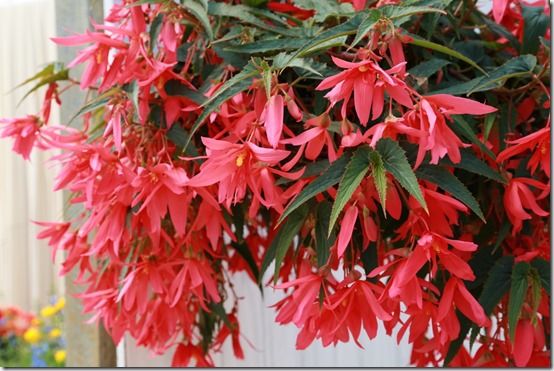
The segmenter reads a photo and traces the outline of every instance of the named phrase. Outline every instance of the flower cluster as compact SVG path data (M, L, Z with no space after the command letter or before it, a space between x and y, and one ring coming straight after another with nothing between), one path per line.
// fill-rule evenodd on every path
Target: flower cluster
M330 1L326 6L310 1L253 2L184 0L140 1L125 0L113 6L104 24L93 24L94 31L52 39L61 46L84 46L68 67L86 66L79 80L68 78L68 70L52 66L35 75L39 85L48 85L42 111L38 115L3 120L2 136L14 138L14 150L27 159L33 148L62 150L54 159L61 167L54 190L69 190L71 203L80 207L78 215L65 222L42 222L39 238L47 239L54 252L64 251L63 275L76 268L84 309L102 322L117 343L127 331L140 344L160 354L177 344L173 365L212 365L210 354L230 338L236 357L243 357L237 313L240 301L233 291L232 273L244 271L256 282L287 293L276 305L276 322L298 326L297 348L304 349L317 339L325 346L377 336L379 321L388 334L413 343L413 365L494 366L549 365L549 258L550 131L548 71L549 10L545 1L495 0L492 15L481 14L472 1ZM49 122L49 105L63 101L63 93L75 85L91 94L77 115L81 125L64 126ZM474 350L465 349L464 339L470 338ZM274 271L265 273L274 261Z
M65 346L61 328L63 324L63 318L61 312L65 305L64 297L58 299L52 298L52 304L41 308L39 317L15 307L0 308L0 365L12 367L63 367L66 355Z

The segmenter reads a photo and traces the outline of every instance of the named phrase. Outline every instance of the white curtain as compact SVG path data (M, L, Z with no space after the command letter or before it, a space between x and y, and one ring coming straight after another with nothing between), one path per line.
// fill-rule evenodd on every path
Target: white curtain
M53 294L63 294L63 280L57 277L57 269L50 260L50 250L44 241L38 241L35 237L39 229L31 221L61 220L63 208L61 193L52 193L53 171L47 160L52 154L34 152L30 161L26 161L11 151L12 141L8 139L0 139L0 305L17 305L28 310L36 310L40 306L47 304L49 296ZM0 117L13 117L37 113L40 109L43 90L31 95L17 107L18 103L29 87L25 87L10 91L16 86L35 73L47 63L56 60L56 47L48 38L55 35L55 15L54 0L0 0ZM51 118L52 122L57 122L59 115L54 107Z
M359 340L364 349L357 347L353 342L347 343L340 343L335 347L323 348L317 339L307 350L297 351L295 348L296 336L299 330L293 325L281 326L275 323L274 319L276 315L274 309L268 307L277 302L282 296L268 287L264 291L263 300L257 286L244 274L236 274L232 278L238 296L244 298L239 305L239 323L244 336L242 343L245 356L244 360L235 359L229 340L224 346L221 353L217 354L213 357L216 367L405 367L409 366L410 347L405 340L398 345L393 337L388 337L381 327L376 339L370 340L363 334ZM136 347L132 339L128 337L124 340L126 357L123 363L120 359L120 363L132 367L167 366L171 364L172 351L162 356L155 356L143 348ZM254 348L250 346L246 340L253 344Z

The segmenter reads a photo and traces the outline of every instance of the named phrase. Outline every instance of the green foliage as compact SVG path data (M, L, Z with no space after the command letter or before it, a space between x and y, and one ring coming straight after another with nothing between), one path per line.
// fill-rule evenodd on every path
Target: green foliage
M427 206L416 177L406 157L405 151L398 145L398 143L388 138L383 138L378 141L376 145L376 150L381 156L385 169L392 174L397 181L420 203L425 210L427 210Z

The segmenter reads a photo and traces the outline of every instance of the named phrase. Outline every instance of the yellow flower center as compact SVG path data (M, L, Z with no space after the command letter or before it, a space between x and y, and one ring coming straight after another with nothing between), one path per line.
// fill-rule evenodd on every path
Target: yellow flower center
M241 151L237 157L235 162L237 167L242 167L244 163L244 161L246 157L246 152L243 151L242 153Z

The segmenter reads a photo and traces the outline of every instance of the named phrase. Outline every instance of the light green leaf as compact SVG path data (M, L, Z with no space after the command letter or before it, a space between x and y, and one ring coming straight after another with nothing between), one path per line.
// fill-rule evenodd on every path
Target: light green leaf
M70 123L78 117L89 112L91 112L104 107L114 94L120 92L120 88L112 88L94 98L85 104L68 122L68 124Z
M376 145L376 149L381 156L386 170L391 173L400 184L404 188L420 203L425 210L427 210L427 206L416 177L406 157L405 151L394 141L389 138L383 138L378 141Z
M350 160L340 181L338 189L332 209L330 219L328 231L328 235L330 235L340 213L356 189L364 178L370 166L369 161L369 155L371 151L370 147L362 146L357 149Z

